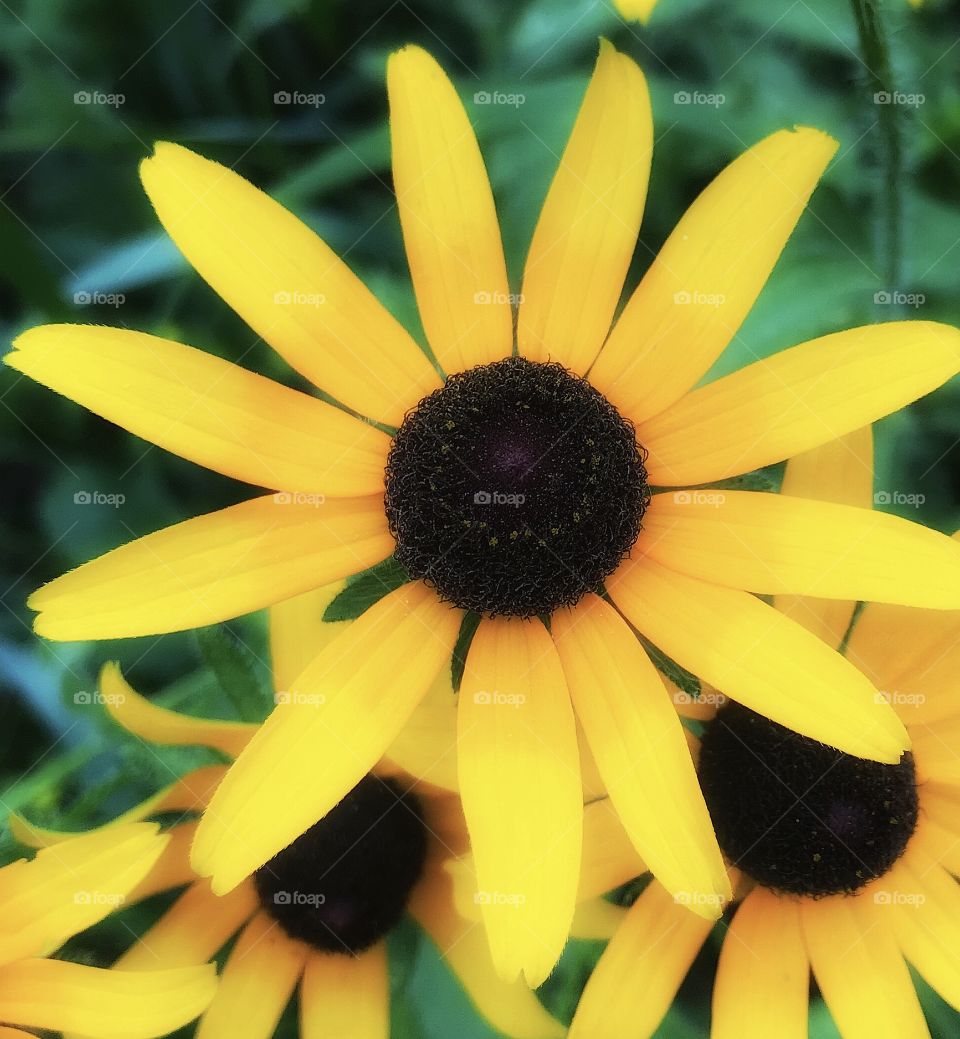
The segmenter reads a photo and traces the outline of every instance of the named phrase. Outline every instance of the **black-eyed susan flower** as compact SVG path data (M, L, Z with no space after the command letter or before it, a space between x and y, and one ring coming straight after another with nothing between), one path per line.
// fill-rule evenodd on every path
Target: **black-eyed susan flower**
M141 971L114 971L54 958L52 954L74 935L99 922L121 904L166 853L168 837L159 834L156 824L120 822L109 834L103 832L74 837L39 852L32 860L19 860L0 869L0 1032L7 1039L33 1035L23 1029L70 1031L99 1039L148 1039L168 1033L192 1021L211 1004L216 987L215 968L201 959L186 967L170 964L168 969Z
M845 652L880 686L878 695L892 704L911 733L913 750L895 765L856 758L799 735L733 701L697 712L709 719L700 747L698 771L718 837L736 883L738 904L725 932L713 993L712 1039L806 1038L811 972L844 1039L924 1039L929 1035L908 969L909 963L952 1005L960 1010L960 734L956 678L960 651L960 615L870 604L856 620ZM691 914L655 880L646 887L617 930L585 990L570 1032L572 1039L639 1039L653 1034L711 928ZM865 429L790 462L786 482L796 493L822 494L836 501L869 501L872 494L871 434ZM854 603L798 598L777 603L812 629L840 645L854 615ZM631 866L621 844L612 852L597 849L598 864L586 870L620 882Z
M187 815L205 808L226 766L207 766L189 773L100 831L102 838L135 820L159 813L181 812L164 855L129 895L127 904L184 885L184 890L154 926L123 954L113 969L124 973L182 968L209 960L234 937L215 998L200 1020L197 1039L269 1039L294 992L299 991L300 1035L305 1039L349 1036L358 1039L388 1039L390 1032L388 963L385 939L406 913L415 919L445 957L477 1009L502 1033L522 1039L557 1039L564 1031L522 982L506 983L497 978L481 924L457 913L447 861L466 852L467 834L458 796L441 784L454 785L455 710L452 694L444 700L434 695L414 719L415 740L407 733L375 771L362 779L333 809L222 898L189 867L189 849L197 823ZM256 725L190 717L163 708L136 694L113 664L100 674L102 699L119 725L149 743L202 745L234 757L256 731ZM301 669L303 652L338 629L334 624L306 644L303 637L317 623L326 604L310 592L272 611L271 635L277 680ZM38 828L14 816L13 833L25 842L59 848L63 834ZM434 783L418 781L397 763L431 776ZM251 816L244 825L254 834L259 821Z
M736 159L695 200L613 323L642 216L652 149L652 120L645 78L631 60L605 43L533 235L515 319L493 199L469 117L437 63L418 47L394 54L388 69L394 182L413 286L434 364L326 245L292 215L231 171L173 144L159 144L140 172L162 224L200 274L290 364L341 406L294 391L189 347L122 329L51 325L20 336L7 363L148 440L219 471L278 492L150 534L52 582L33 595L39 634L58 639L125 637L201 626L281 601L396 556L413 581L380 601L296 680L298 692L324 698L324 712L283 703L222 784L197 836L194 865L227 892L338 803L380 759L453 651L465 614L481 615L459 699L461 789L483 889L525 894L525 913L487 917L500 971L539 983L556 958L573 914L582 807L577 718L636 847L669 889L725 894L726 879L675 716L632 626L686 668L782 724L855 754L893 762L907 746L904 728L861 673L795 623L749 593L808 594L960 608L960 546L906 521L798 498L724 491L722 516L711 493L654 490L716 482L798 453L878 418L938 386L960 369L960 332L931 322L899 322L846 330L800 345L694 389L735 333L762 287L837 143L808 127L774 133Z

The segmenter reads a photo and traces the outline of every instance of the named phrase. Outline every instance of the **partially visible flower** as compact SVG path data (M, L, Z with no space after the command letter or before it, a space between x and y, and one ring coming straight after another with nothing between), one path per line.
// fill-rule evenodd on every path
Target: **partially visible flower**
M96 1039L152 1039L186 1025L206 1009L215 995L215 967L201 959L187 968L177 964L141 971L113 971L53 958L53 954L72 936L99 922L124 903L166 853L169 837L159 834L157 824L123 822L108 833L98 832L72 837L39 852L31 861L19 860L0 869L0 1019L7 1027L0 1028L5 1039L26 1035L19 1027L75 1032Z
M657 0L614 0L614 6L621 16L626 19L637 20L643 23L647 22L657 3Z
M481 924L457 914L447 862L467 851L467 833L457 794L412 776L396 762L450 785L456 721L452 694L444 700L438 687L386 759L323 818L222 898L189 867L189 848L197 827L190 814L205 809L227 766L217 765L196 769L98 832L105 839L133 820L161 813L181 812L163 857L127 897L127 904L186 884L185 890L157 922L117 962L113 970L132 973L206 962L237 935L225 964L217 995L199 1022L197 1039L269 1039L294 991L299 988L300 1034L304 1039L350 1036L356 1039L388 1039L390 1015L386 937L406 912L413 916L442 953L479 1012L500 1032L521 1039L558 1039L563 1030L522 982L504 983L496 975ZM190 717L159 707L136 693L110 663L101 672L101 694L111 714L123 728L150 743L207 746L234 757L259 728L255 725ZM271 639L278 699L292 695L281 683L303 666L301 656L338 632L340 625L319 626L326 598L310 592L271 610ZM21 840L60 848L63 834L37 828L14 816L13 830ZM245 821L246 833L253 835L261 821L252 813ZM303 791L290 789L286 796L297 799Z
M843 1039L925 1039L929 1034L908 968L909 963L946 1000L960 1010L960 689L960 615L873 604L863 609L850 634L846 654L873 679L909 729L913 750L897 765L857 759L789 731L731 701L699 712L708 719L697 768L739 901L726 930L713 991L712 1039L806 1039L811 971ZM614 1036L644 1039L655 1032L711 929L653 879L624 917L585 989L569 1034L572 1039ZM871 440L868 428L789 462L786 491L862 504L873 497ZM855 603L793 597L776 603L811 630L840 646L848 631ZM620 847L611 875L621 881L631 862ZM587 850L610 869L608 849Z

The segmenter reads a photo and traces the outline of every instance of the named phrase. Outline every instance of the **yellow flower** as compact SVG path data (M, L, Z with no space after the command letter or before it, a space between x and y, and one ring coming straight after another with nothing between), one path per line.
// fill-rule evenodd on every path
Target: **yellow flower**
M497 966L504 977L542 982L560 953L574 911L582 812L579 723L635 846L668 889L724 896L728 885L677 717L633 628L686 668L782 724L861 756L896 762L909 740L895 713L851 664L751 593L867 599L936 608L960 608L960 547L940 535L889 516L786 496L731 491L663 490L717 482L803 451L881 417L937 387L960 369L960 332L932 322L900 322L850 329L793 347L706 386L696 386L740 327L837 145L807 127L775 133L736 158L692 204L613 323L640 225L652 153L652 117L644 75L605 42L533 235L515 319L492 194L468 115L436 61L414 46L393 55L388 68L394 180L414 291L435 366L339 258L295 217L231 171L173 144L160 144L141 168L142 181L166 229L199 273L290 365L344 406L339 408L194 349L127 330L60 325L25 332L6 363L159 445L231 476L278 491L143 537L50 583L32 596L40 635L65 640L148 635L221 621L340 580L394 554L415 580L377 602L294 682L298 694L324 698L324 711L293 702L280 705L224 781L199 829L193 861L220 894L233 888L341 799L378 761L451 656L468 609L484 616L469 649L459 703L459 781L483 890L524 894L523 912L485 912ZM693 908L715 914L716 898Z
M458 796L439 784L450 784L456 721L453 698L434 695L415 715L412 728L339 805L228 894L220 897L189 866L189 851L198 823L188 816L205 808L228 766L216 765L197 768L96 833L101 842L132 827L129 821L163 813L181 813L163 855L124 900L127 905L186 884L185 890L152 928L123 954L113 969L124 973L186 967L208 961L235 936L216 995L198 1024L198 1039L268 1039L298 986L302 1039L350 1036L359 1039L385 1039L389 1034L389 980L385 939L404 912L410 912L440 950L476 1007L499 1032L522 1039L558 1039L564 1031L522 982L506 983L497 978L481 924L457 914L447 861L467 851L467 833ZM160 707L134 692L113 663L101 672L100 694L119 725L149 743L208 746L234 758L257 731L257 725L189 717ZM307 632L313 642L331 638L330 632L312 633L327 602L309 592L271 611L271 639L277 679L298 670ZM65 834L37 828L14 815L11 829L22 842L59 849ZM406 767L430 772L432 783L412 779ZM252 815L243 822L249 834L255 832L259 821ZM296 800L304 791L289 789L284 796Z
M810 970L844 1039L929 1035L907 966L908 961L952 1006L960 1008L960 707L956 695L960 645L960 615L870 603L855 623L845 652L880 688L910 731L914 750L895 766L856 759L789 732L734 703L700 709L701 717L710 716L700 749L699 772L717 832L737 886L739 904L725 933L713 991L712 1039L806 1038ZM638 1039L653 1034L711 929L653 880L619 924L584 992L570 1032L571 1039L627 1034ZM786 478L791 492L823 495L835 501L868 501L873 494L869 428L792 460ZM777 604L838 646L854 613L854 603L796 598ZM608 887L622 882L632 866L621 848L584 852L596 856Z
M17 1027L73 1031L99 1039L147 1039L166 1034L192 1021L211 1003L216 988L215 967L200 960L188 967L171 963L168 969L149 969L138 972L107 970L51 958L52 954L70 938L108 916L161 860L169 840L153 824L119 824L110 834L96 833L66 839L55 848L43 849L31 861L19 860L0 869L0 1020L3 1039L30 1035Z

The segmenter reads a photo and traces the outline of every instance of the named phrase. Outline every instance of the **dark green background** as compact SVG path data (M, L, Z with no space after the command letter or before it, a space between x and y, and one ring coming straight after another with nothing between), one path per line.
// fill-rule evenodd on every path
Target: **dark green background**
M287 371L230 311L187 267L160 229L139 186L136 167L155 139L172 139L236 167L314 226L419 337L390 184L384 69L388 52L411 40L431 49L455 80L476 126L493 182L512 279L518 285L526 245L595 57L600 33L637 59L652 84L657 142L643 231L628 282L631 287L686 206L725 163L769 131L802 122L838 136L841 149L737 342L718 363L718 373L821 333L856 324L909 316L957 323L960 249L960 12L956 3L886 4L895 88L925 100L896 111L904 155L892 207L872 78L860 58L853 12L840 0L663 0L648 29L625 23L603 2L316 2L279 0L221 3L185 0L4 0L0 5L0 348L30 324L62 320L122 325L180 339L291 382ZM104 659L118 658L137 687L197 713L261 715L269 706L263 618L242 619L226 631L91 645L42 645L32 637L24 598L37 585L119 542L248 496L248 489L149 447L15 374L0 375L0 591L0 785L3 809L26 809L33 819L79 827L103 820L199 760L185 751L147 752L82 701ZM878 426L878 489L926 498L903 513L946 531L960 526L958 386L952 384ZM409 928L396 941L396 1036L487 1035L424 943ZM661 1033L676 1039L706 1035L714 946L703 954ZM569 1014L596 948L575 946L544 993L551 1005ZM127 925L139 926L162 908L152 904L73 943L77 954L103 962L119 949ZM938 1036L957 1035L957 1017L926 991L923 996ZM121 508L74 504L74 494L85 490L126 496ZM276 104L277 91L323 93L319 107ZM521 106L475 104L477 91L523 94ZM75 103L82 91L125 95L117 107ZM918 307L877 304L876 292L921 294ZM121 306L77 304L76 293L123 294ZM678 104L684 90L724 95L717 106ZM836 1034L820 1002L813 1004L812 1034ZM15 854L7 834L1 852ZM891 226L901 243L890 250Z

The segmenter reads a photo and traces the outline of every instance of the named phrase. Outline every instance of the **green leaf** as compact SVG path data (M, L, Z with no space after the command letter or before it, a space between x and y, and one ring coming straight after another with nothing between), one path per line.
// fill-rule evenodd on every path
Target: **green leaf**
M772 493L779 493L783 478L784 466L781 462L755 471L712 483L703 485L704 488L745 491L754 491Z
M701 684L699 679L681 666L654 645L642 635L638 633L638 637L657 669L683 692L696 699L701 696Z
M479 614L469 611L464 617L458 637L453 651L451 663L451 674L452 686L455 693L459 692L465 668L466 657L473 637L479 625L481 618Z
M394 558L390 558L351 579L343 590L329 604L323 616L323 621L328 623L356 619L377 602L391 592L409 582L410 578L406 571Z
M223 692L233 707L239 720L249 722L260 722L269 713L270 700L259 677L256 658L247 645L226 625L216 625L197 630L195 634L197 643L205 664L210 668Z

